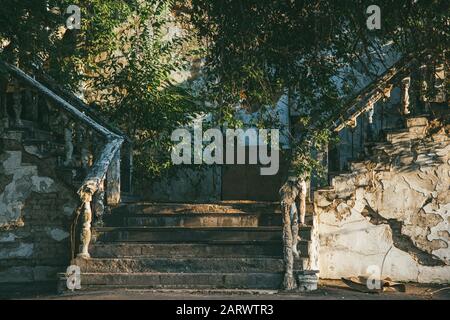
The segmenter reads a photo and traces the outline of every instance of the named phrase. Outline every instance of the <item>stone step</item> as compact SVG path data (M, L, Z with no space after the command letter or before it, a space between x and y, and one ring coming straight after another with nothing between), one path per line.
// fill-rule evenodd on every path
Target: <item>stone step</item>
M246 213L250 212L265 213L273 213L280 212L280 204L276 202L240 201L223 201L215 203L155 203L147 202L129 203L114 209L113 212L123 214L165 214L188 213L201 213L205 214L210 213Z
M404 143L412 141L412 140L424 138L426 134L426 127L424 126L411 126L406 129L391 130L386 132L386 140L390 143L395 144L400 143Z
M187 257L159 258L154 257L152 258L122 258L116 259L112 258L104 259L95 258L87 259L76 259L75 264L80 267L82 273L159 273L206 273L265 272L284 272L284 263L282 258L255 257L249 258L245 257L235 258L228 257L222 258ZM307 258L296 259L294 266L296 270L304 270L307 265Z
M416 127L424 127L428 126L429 121L427 116L410 116L412 117L407 117L406 122L406 126L407 128Z
M197 213L185 213L165 214L159 213L155 214L150 214L119 215L115 214L105 218L105 223L110 226L138 226L161 227L247 227L270 226L281 226L281 214L238 213L213 213L209 214Z
M404 142L409 142L415 138L414 134L413 136L409 131L402 132L404 131L392 131L386 133L386 140L392 144Z
M234 240L238 241L267 240L281 240L282 234L282 227L207 227L203 228L187 227L98 227L94 229L94 239L105 242L109 241L154 242L201 242L207 240ZM302 240L310 240L310 226L304 226L299 228L299 233Z
M279 289L283 280L283 272L271 273L227 273L214 272L210 273L81 273L81 290L92 290L120 288L133 289L235 289ZM66 279L64 274L59 274L59 291L67 291Z
M265 290L269 289L276 290L281 288L284 272L242 273L224 273L217 272L213 273L81 273L81 290L99 290L124 289L187 289L193 290L198 289L252 289ZM313 290L317 288L317 271L310 271L306 270L296 272L300 290ZM67 282L65 274L59 274L58 289L59 292L67 291Z
M179 256L188 257L250 257L261 256L282 257L282 241L251 241L247 242L239 241L208 241L204 243L158 243L154 244L144 243L96 243L91 246L89 251L93 257L100 258L142 257L175 257ZM309 241L300 241L297 248L303 257L307 257L308 253Z
M414 135L418 137L424 137L426 135L428 126L411 126L409 127L408 128L409 132Z

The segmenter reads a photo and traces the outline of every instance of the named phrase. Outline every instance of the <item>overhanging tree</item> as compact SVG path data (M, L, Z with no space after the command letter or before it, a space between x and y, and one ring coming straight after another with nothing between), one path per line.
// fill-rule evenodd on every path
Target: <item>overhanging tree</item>
M273 105L283 91L288 93L289 101L296 100L300 106L300 133L291 139L291 149L287 156L290 160L291 178L280 189L283 218L283 243L285 267L284 289L294 289L296 285L293 269L298 230L296 219L291 223L291 205L300 197L300 212L305 210L305 179L315 170L321 170L320 162L312 156L312 151L325 148L331 137L332 119L341 112L350 93L357 83L358 77L352 75L352 70L357 70L359 75L374 79L380 71L377 65L385 63L384 55L388 44L400 56L413 55L419 59L425 49L434 56L448 48L448 8L445 1L386 0L377 2L381 9L381 30L368 30L366 8L374 3L365 0L341 1L311 0L307 1L213 0L191 0L191 17L199 32L199 36L207 43L207 72L213 80L211 90L216 101L220 101L221 112L244 100L252 104Z
M0 59L17 65L28 73L33 73L37 68L52 76L59 84L84 95L85 100L94 107L99 108L109 117L111 121L125 131L135 142L135 172L139 181L157 176L170 165L170 134L173 129L187 123L199 110L198 105L194 103L188 87L179 85L173 81L173 75L177 72L185 70L190 50L187 45L189 37L179 37L167 38L164 31L172 19L170 15L174 4L173 0L117 0L113 1L95 0L49 0L45 1L19 0L4 0L0 12ZM71 5L77 5L81 10L81 28L70 30L66 28L66 20L70 15L65 11Z
M448 4L444 1L383 0L376 3L381 8L381 30L368 30L366 21L369 16L366 11L373 1L358 0L348 1L286 1L192 0L190 5L192 21L197 28L199 35L207 44L207 73L215 80L211 90L224 109L241 101L243 96L252 104L272 105L284 90L302 107L300 121L303 133L292 140L291 167L299 175L308 175L312 170L320 168L320 163L311 156L311 149L323 149L331 138L330 121L343 107L357 80L348 70L357 70L360 74L373 79L379 70L379 65L384 63L384 55L388 45L400 55L418 54L427 49L431 54L442 53L448 47Z

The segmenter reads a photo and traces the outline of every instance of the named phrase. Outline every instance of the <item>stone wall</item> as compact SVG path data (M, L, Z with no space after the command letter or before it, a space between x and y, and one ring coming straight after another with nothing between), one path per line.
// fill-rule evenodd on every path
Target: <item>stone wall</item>
M333 178L332 185L329 189L320 190L315 193L315 211L319 219L320 245L320 277L333 279L371 274L399 281L413 281L425 283L450 283L450 143L449 128L441 125L428 125L426 118L412 118L407 121L407 130L388 133L387 142L375 144L372 148L372 155L365 161L351 163L351 173L339 175Z
M0 151L0 291L11 290L16 286L21 289L39 290L43 287L56 289L56 273L65 270L70 261L70 240L69 232L72 215L77 204L74 190L58 181L51 159L41 159L25 151L17 142L5 148L4 144L5 140L1 140L3 147Z

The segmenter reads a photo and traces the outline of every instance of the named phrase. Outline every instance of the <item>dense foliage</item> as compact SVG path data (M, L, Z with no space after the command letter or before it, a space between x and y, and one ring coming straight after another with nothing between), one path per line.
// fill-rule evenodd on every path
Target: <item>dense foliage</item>
M134 165L140 179L144 177L153 178L159 176L161 172L171 166L170 154L172 143L170 139L172 131L190 123L195 115L201 112L200 105L196 103L188 86L175 83L175 74L182 78L178 82L187 80L182 77L182 71L189 69L189 35L171 35L166 32L168 24L174 21L170 17L170 3L159 2L156 4L142 3L129 20L118 33L117 40L117 46L104 54L107 58L96 63L98 73L92 77L91 88L97 96L91 98L101 105L104 111L109 114L112 121L126 132L129 136L134 138L135 154Z
M206 67L209 75L215 81L209 81L211 91L225 108L243 100L253 104L272 105L285 90L303 107L298 121L304 132L293 140L295 146L292 150L292 165L299 175L320 167L310 152L311 148L319 149L325 146L331 136L329 130L331 116L340 110L348 95L354 89L356 77L349 70L357 70L359 74L374 78L385 61L387 46L403 55L412 53L416 55L426 49L432 52L441 52L449 46L448 40L449 14L448 1L430 0L382 0L378 1L352 0L333 1L313 0L306 1L212 0L191 0L192 21L198 29L200 37L206 41L208 50ZM375 3L381 8L381 30L369 30L366 23L368 16L366 9Z
M184 125L196 114L201 111L186 87L173 83L173 74L186 68L190 50L187 43L191 38L183 36L167 37L166 27L173 17L170 13L181 11L185 13L187 25L194 26L206 57L203 72L204 95L201 100L209 101L218 124L238 125L235 116L236 104L249 109L271 108L283 93L288 95L290 104L301 106L297 125L301 128L302 134L292 138L291 158L293 167L299 175L320 168L319 162L312 156L311 149L321 149L330 141L329 120L344 104L349 93L355 89L355 70L370 78L375 77L384 61L387 46L403 55L421 53L425 48L431 52L441 52L448 47L449 14L448 0L380 0L375 2L381 9L381 30L368 30L366 23L368 16L366 9L374 1L358 0L325 1L321 0L288 0L272 1L250 0L196 0L186 1L164 0L141 1L137 0L3 0L0 12L0 59L18 63L20 67L31 73L31 65L41 66L58 81L76 91L83 91L87 100L101 108L119 126L135 140L137 173L152 178L169 166L170 132L176 127ZM72 4L80 6L82 19L81 30L68 30L64 27L68 14L65 9Z
M33 67L39 66L60 83L83 95L87 102L103 111L110 119L134 140L135 153L134 166L138 181L158 176L162 170L170 166L170 135L173 129L186 124L199 110L186 86L179 85L173 81L176 74L186 69L190 50L188 46L189 37L182 35L167 35L167 28L173 21L172 10L174 1L168 0L141 1L137 0L52 0L45 1L25 0L4 0L0 12L0 38L1 42L0 59L15 63L28 72L34 72ZM69 5L78 5L81 10L81 29L68 29L65 24L71 13L65 12Z

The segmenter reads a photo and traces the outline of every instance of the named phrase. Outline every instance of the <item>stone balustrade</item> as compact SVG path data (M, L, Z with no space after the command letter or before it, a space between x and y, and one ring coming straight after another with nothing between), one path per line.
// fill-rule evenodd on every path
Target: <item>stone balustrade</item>
M39 140L39 145L59 144L63 145L63 153L53 154L57 159L56 163L61 171L68 173L69 182L78 189L80 204L74 214L72 233L76 233L79 218L81 222L81 231L78 237L72 234L72 256L76 255L83 258L89 258L88 250L91 237L91 225L94 216L99 224L107 206L115 206L120 203L121 187L121 176L125 177L126 191L131 192L132 148L129 139L119 132L115 132L102 122L86 113L87 105L83 109L70 103L49 89L40 82L14 66L4 63L4 65L9 72L9 78L0 85L0 134L16 134L20 136L27 133L26 139ZM50 150L40 150L40 153L50 155ZM77 241L80 243L79 250L75 249Z

